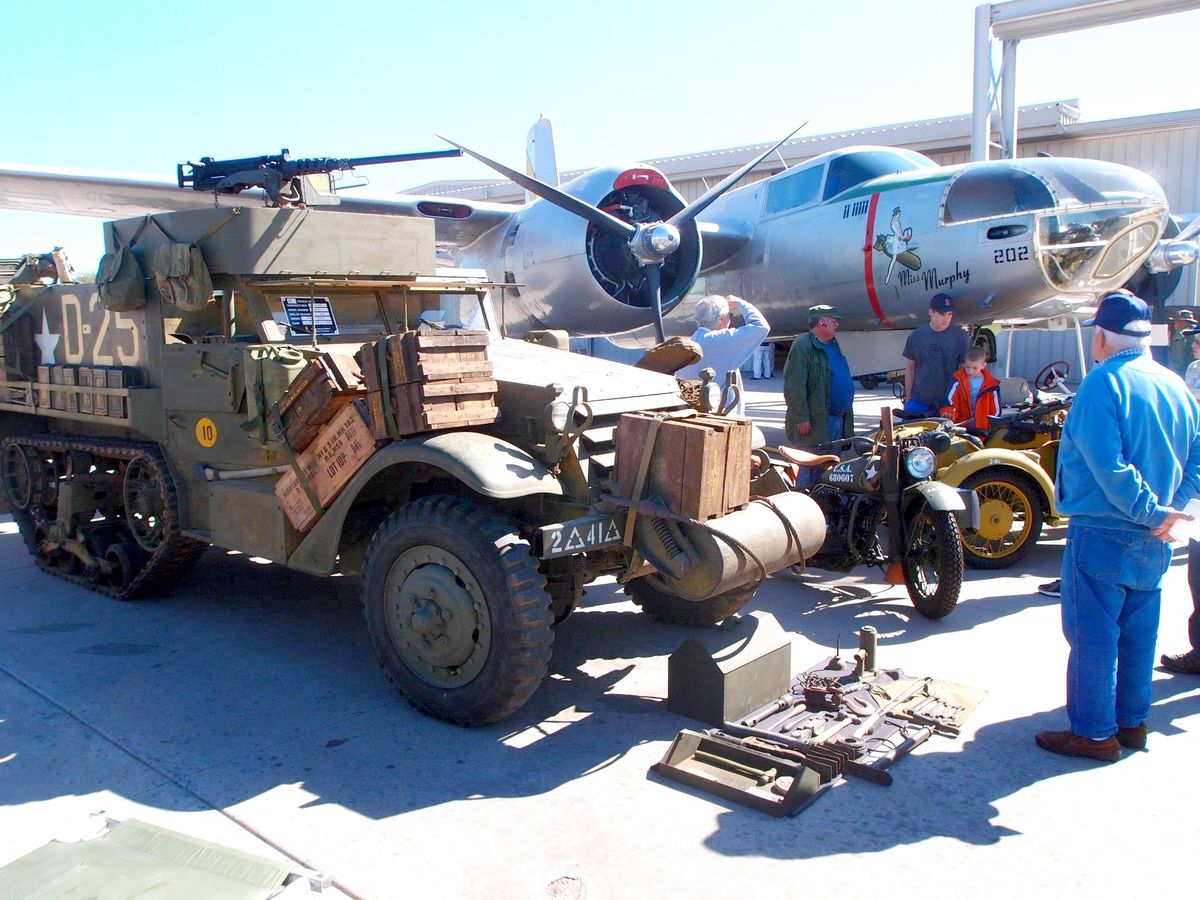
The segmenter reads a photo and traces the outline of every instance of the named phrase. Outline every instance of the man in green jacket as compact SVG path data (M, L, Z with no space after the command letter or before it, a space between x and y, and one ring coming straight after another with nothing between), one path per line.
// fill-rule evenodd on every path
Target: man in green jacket
M789 444L814 445L848 437L853 431L853 410L854 386L848 363L839 346L835 336L840 324L838 309L823 305L809 308L809 332L793 341L784 369L784 395L786 406L785 430Z

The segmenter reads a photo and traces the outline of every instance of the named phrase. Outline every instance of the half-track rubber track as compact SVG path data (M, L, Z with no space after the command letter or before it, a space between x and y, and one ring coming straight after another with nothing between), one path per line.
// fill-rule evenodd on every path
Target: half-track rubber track
M7 479L0 489L7 493L12 514L26 546L41 570L77 585L122 601L144 598L174 586L192 567L210 544L184 536L180 531L180 492L161 449L154 443L112 439L36 435L11 437L0 442L0 459L7 459L15 445L29 460L64 460L72 454L83 454L124 477L132 463L143 476L142 490L157 490L161 504L156 510L155 525L156 542L152 548L140 546L127 515L94 520L83 525L83 537L96 557L103 559L107 551L120 547L127 570L116 584L95 566L90 569L66 551L46 552L39 538L56 519L56 507L41 501L58 490L47 483L66 477L49 464L37 466L29 487L33 499L25 505L15 501Z

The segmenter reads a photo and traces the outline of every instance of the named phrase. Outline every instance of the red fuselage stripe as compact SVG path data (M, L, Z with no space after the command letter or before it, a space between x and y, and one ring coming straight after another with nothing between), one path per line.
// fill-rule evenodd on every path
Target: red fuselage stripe
M864 281L871 307L880 323L889 328L894 327L884 314L880 306L874 282L873 271L873 249L874 231L877 207L880 197L879 193L873 193L870 199L864 244Z

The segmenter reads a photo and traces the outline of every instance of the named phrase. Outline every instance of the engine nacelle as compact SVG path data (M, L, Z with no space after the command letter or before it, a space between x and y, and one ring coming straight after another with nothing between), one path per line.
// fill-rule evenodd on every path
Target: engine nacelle
M620 333L642 327L654 322L644 269L637 261L624 238L544 200L537 200L517 213L505 225L492 230L460 253L461 266L487 269L491 280L514 285L492 298L504 332L517 337L532 329L562 329L579 336ZM633 165L598 168L570 181L560 189L632 224L664 221L686 205L658 169ZM700 239L694 221L680 228L681 246L662 263L661 294L664 313L677 305L694 283L700 264Z

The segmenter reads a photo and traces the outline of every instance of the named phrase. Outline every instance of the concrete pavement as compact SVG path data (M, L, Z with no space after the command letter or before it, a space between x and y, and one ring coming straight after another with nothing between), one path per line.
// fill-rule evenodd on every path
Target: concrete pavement
M283 855L331 875L343 893L358 897L651 898L725 890L756 896L829 895L909 897L1114 894L1120 889L1191 892L1199 787L1194 772L1200 749L1200 680L1156 672L1149 749L1108 766L1056 757L1034 747L1034 731L1066 726L1063 689L1066 656L1056 601L1036 593L1036 585L1056 576L1063 531L1050 529L1019 571L969 572L959 607L939 623L917 617L902 588L884 586L878 572L781 574L765 583L750 608L772 614L793 636L793 669L810 666L866 623L880 630L880 664L986 688L989 693L958 741L934 738L897 764L889 789L851 779L793 819L777 820L646 775L679 729L697 724L666 711L666 658L690 633L642 616L610 580L590 586L581 608L558 628L550 675L531 702L507 722L469 731L426 719L399 698L373 661L353 579L316 579L212 549L185 584L154 602L120 604L43 575L32 565L8 516L0 519L0 865L79 825L90 811L140 818L267 856ZM1177 552L1165 589L1159 651L1183 649L1189 604L1183 552ZM783 417L778 379L748 383L750 408L773 442ZM879 405L858 408L864 426Z

